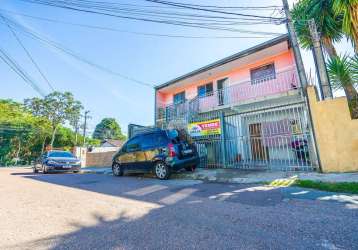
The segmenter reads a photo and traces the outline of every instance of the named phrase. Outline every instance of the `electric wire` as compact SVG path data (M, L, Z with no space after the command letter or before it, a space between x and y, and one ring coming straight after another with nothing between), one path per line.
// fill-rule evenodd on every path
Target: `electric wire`
M65 47L57 42L54 41L39 35L20 24L8 18L6 18L9 22L19 28L20 31L41 42L51 46L52 47L84 63L105 72L122 78L136 83L145 86L153 88L154 86L153 84L147 83L133 78L108 68L100 65L90 60L85 58L74 51Z
M30 60L33 64L39 73L45 81L49 87L52 91L55 91L54 87L52 85L39 66L36 62L31 54L26 48L19 37L18 37L16 33L13 29L7 22L3 15L0 14L0 16L4 21L6 25L19 44L25 52Z
M95 25L91 25L71 22L60 20L30 15L17 12L10 11L2 9L0 9L1 12L5 12L10 14L12 15L16 15L26 17L37 20L41 20L42 21L62 24L74 26L86 28L100 30L116 32L133 34L136 35L148 36L157 37L182 38L197 39L226 39L257 38L267 38L267 36L195 36L183 35L163 34L155 33L139 32L120 29Z
M45 93L29 75L21 67L7 52L0 47L0 59L2 59L5 64L6 64L19 76L27 83L39 94L43 97L45 96Z

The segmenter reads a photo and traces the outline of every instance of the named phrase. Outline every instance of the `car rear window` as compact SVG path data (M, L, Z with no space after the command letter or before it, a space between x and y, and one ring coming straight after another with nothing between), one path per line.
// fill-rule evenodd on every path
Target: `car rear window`
M142 136L141 144L142 148L149 148L161 146L165 146L168 144L168 140L166 135L162 133L152 133L154 134L149 134Z
M59 151L57 152L50 152L48 153L48 157L70 157L70 158L74 157L72 153L64 151L62 152L63 151Z

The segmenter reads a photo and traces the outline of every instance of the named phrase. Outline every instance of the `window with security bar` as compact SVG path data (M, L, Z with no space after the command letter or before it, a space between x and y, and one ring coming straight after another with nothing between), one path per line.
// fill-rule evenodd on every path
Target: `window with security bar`
M272 80L276 78L275 66L274 63L272 63L253 69L250 70L251 82L251 84L258 84L267 81Z

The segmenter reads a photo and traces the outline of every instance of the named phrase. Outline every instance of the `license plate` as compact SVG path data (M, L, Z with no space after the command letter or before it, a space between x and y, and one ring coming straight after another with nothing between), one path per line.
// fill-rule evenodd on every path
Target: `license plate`
M64 165L61 167L66 168L71 168L71 165Z
M189 154L193 152L191 149L186 149L188 150L184 150L183 153L184 154Z

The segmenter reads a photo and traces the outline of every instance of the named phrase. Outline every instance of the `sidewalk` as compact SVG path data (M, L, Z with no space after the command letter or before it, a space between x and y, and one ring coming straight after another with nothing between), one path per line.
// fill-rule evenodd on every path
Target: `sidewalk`
M279 180L291 180L296 179L329 182L358 182L358 173L331 173L323 174L315 172L296 172L274 171L265 171L259 170L255 171L251 170L227 169L198 169L194 172L181 172L172 174L171 178L182 179L188 179L201 180L210 182L233 183L256 183L271 182ZM111 174L112 174L111 168L95 167L89 167L87 168L82 168L82 173Z

